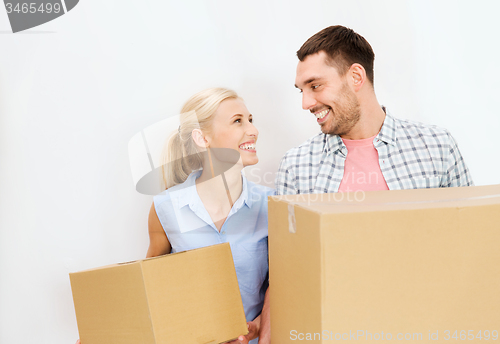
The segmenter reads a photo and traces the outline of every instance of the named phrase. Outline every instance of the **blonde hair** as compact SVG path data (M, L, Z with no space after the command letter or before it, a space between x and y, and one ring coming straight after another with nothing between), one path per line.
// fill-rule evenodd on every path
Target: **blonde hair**
M182 108L180 116L180 125L177 132L172 134L163 150L162 157L162 178L166 190L175 185L183 183L192 172L203 168L202 159L199 148L193 140L191 132L195 129L199 129L204 133L210 133L214 115L221 102L227 99L239 99L238 95L233 90L222 88L210 88L197 93L187 100Z

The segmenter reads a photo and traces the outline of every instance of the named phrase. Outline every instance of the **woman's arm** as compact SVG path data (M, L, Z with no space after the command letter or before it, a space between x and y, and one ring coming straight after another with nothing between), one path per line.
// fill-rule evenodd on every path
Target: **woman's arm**
M171 247L170 243L162 226L159 220L153 203L150 210L148 221L148 228L150 243L147 253L147 258L152 257L163 255L171 252Z

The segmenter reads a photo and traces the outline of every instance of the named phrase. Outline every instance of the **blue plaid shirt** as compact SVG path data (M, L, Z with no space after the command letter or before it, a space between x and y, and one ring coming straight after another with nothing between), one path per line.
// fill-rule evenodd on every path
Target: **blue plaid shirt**
M411 121L396 119L387 114L379 134L373 139L374 146L378 153L381 171L390 190L466 186L474 185L472 179L455 141L448 131L442 128ZM289 150L282 159L279 168L275 183L277 195L317 193L337 193L344 174L344 166L348 151L341 138L337 135L331 135L320 133L299 146Z

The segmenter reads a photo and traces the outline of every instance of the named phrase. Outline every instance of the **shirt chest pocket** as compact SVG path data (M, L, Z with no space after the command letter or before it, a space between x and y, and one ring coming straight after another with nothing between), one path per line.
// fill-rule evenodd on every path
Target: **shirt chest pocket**
M268 245L267 240L262 240L256 243L247 243L233 246L232 252L240 290L252 294L257 294L260 290L268 271Z

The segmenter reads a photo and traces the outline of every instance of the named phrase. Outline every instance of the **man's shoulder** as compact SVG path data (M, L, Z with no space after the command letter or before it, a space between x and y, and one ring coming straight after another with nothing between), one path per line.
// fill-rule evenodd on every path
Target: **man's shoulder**
M439 126L406 119L401 119L393 118L396 125L396 132L397 140L405 140L410 141L417 140L421 140L428 143L435 142L445 143L450 141L451 135L447 129Z
M303 156L307 154L310 154L314 152L319 152L323 150L325 142L325 134L319 133L314 136L310 138L298 146L292 148L287 151L282 159L291 158L295 158Z
M448 130L442 127L417 121L407 119L393 118L398 129L405 131L409 131L416 132L420 133L424 135L430 135L432 136L436 134L443 134L448 135Z

